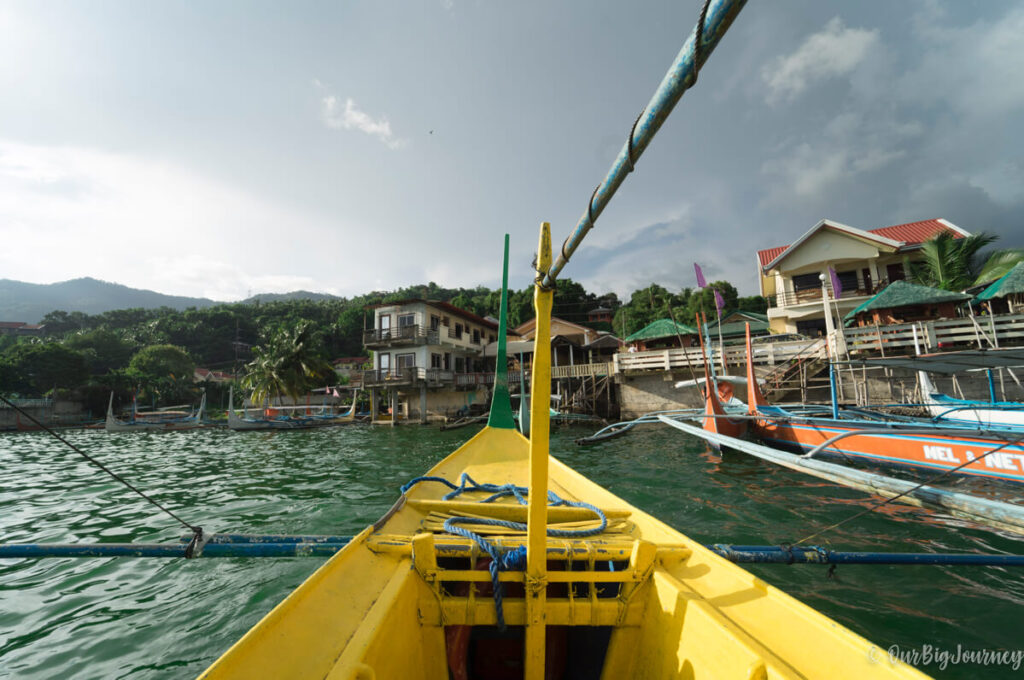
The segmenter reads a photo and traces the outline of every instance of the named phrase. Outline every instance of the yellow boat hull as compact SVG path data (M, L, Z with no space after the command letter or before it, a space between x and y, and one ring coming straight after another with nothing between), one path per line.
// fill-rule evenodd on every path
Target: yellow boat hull
M807 678L926 677L908 665L894 664L870 642L641 511L551 457L549 488L563 498L594 504L609 516L610 530L589 539L548 539L547 595L543 602L546 627L607 627L610 637L592 649L571 649L566 662L602 656L600 678ZM526 508L507 498L487 505L477 502L484 496L441 501L448 489L437 483L422 483L411 489L381 521L360 533L205 671L202 678L362 678L441 679L450 677L445 626L470 626L497 631L495 604L489 592L490 574L476 559L485 555L470 541L443 533L438 523L450 515L490 516L525 521ZM464 471L480 483L528 485L529 442L516 431L487 427L428 473L456 482ZM511 631L527 623L522 572L501 572L505 584L504 617ZM588 523L588 513L574 508L548 508L548 522ZM525 544L526 534L502 530L487 537L507 547ZM594 567L615 563L615 571Z

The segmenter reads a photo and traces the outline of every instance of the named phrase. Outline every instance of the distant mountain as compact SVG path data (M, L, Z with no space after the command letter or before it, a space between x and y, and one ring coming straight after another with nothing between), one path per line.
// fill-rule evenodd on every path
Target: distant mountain
M0 321L18 321L28 323L37 323L48 313L58 310L70 313L76 311L92 315L117 309L169 307L180 311L190 307L203 308L225 303L204 298L167 295L148 290L132 288L87 277L51 284L35 284L0 278ZM303 299L317 301L343 299L333 295L303 291L279 294L257 294L241 302L250 304Z
M69 312L79 311L88 314L96 314L116 309L169 307L180 310L190 307L208 307L219 303L209 299L166 295L152 291L130 288L123 285L101 281L91 278L82 278L51 284L34 284L0 278L0 321L18 321L37 324L48 312L58 310Z
M243 304L249 304L275 302L280 301L303 300L319 301L340 300L343 298L329 294L309 292L310 291L293 291L293 292L277 294L272 293L262 294L257 294L242 301Z

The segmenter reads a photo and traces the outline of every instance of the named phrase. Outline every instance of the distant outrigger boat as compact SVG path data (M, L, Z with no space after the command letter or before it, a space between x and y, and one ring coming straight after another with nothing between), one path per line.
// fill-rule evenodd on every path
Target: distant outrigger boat
M203 392L199 408L193 415L186 415L180 412L151 412L138 415L133 408L132 420L126 421L118 419L113 412L113 392L111 392L105 424L105 430L115 432L142 431L169 431L195 429L203 425L203 420L205 413L206 393Z
M339 415L316 415L296 417L281 416L277 417L260 417L256 418L242 417L236 413L233 403L233 387L229 389L228 428L238 431L261 430L288 430L307 429L355 422L356 407L358 391L353 395L353 401L350 409L347 413Z

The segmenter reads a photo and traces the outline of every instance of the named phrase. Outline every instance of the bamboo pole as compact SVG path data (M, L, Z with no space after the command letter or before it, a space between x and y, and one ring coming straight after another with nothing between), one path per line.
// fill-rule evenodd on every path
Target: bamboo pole
M528 498L527 547L527 563L525 581L526 608L527 612L524 651L524 680L543 680L545 673L545 646L546 630L544 612L546 600L547 490L550 423L551 355L550 329L553 300L553 288L544 288L539 280L535 285L534 301L536 316L534 354L532 379L531 428L529 469L530 489ZM546 222L541 225L537 255L537 271L544 272L550 267L552 258L551 247L550 224Z
M625 179L686 90L696 82L696 75L701 65L712 53L743 7L746 0L711 0L707 7L705 20L698 43L698 33L696 28L684 44L653 96L635 123L627 141L623 146L604 179L597 187L572 233L565 239L558 258L545 272L542 284L551 289L559 274Z

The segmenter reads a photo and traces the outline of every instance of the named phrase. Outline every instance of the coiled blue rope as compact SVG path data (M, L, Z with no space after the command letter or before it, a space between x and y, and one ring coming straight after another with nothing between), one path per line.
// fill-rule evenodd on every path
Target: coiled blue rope
M451 517L445 521L443 527L446 532L472 540L491 557L490 570L499 630L505 630L503 611L503 589L498 575L501 570L523 571L526 565L526 547L522 546L504 552L497 546L478 534L458 525L469 524L496 526L518 531L527 531L527 524L518 522L487 518ZM498 485L477 483L466 473L462 473L458 486L443 477L427 476L416 477L400 488L403 495L419 482L439 482L453 490L444 496L442 500L451 500L466 492L485 492L493 494L479 502L489 503L503 497L512 496L522 505L527 505L528 488L511 484ZM607 527L607 518L599 508L588 503L563 499L548 489L547 496L550 507L567 506L587 509L593 512L600 521L599 527L571 530L547 528L546 535L565 538L580 538L601 534Z

